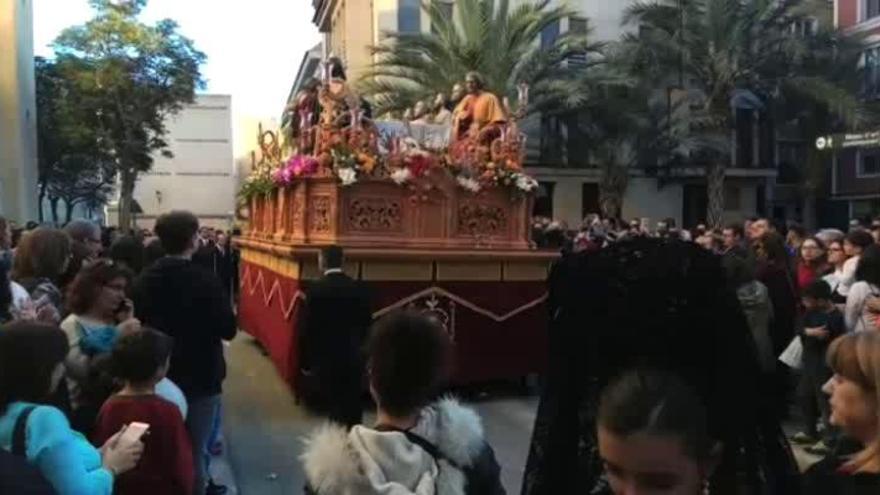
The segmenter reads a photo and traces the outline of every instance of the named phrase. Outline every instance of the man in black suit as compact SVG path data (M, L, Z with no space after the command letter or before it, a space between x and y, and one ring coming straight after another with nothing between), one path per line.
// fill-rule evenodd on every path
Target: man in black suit
M350 427L360 423L362 415L361 395L365 364L362 351L372 319L369 296L366 288L343 272L343 249L338 246L329 246L320 253L319 266L325 276L307 287L305 306L299 317L300 362L302 373L302 383L311 389L305 398L307 404L333 421Z

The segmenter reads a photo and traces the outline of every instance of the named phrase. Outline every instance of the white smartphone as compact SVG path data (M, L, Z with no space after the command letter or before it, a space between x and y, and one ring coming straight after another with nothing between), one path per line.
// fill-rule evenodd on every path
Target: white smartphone
M127 445L137 443L146 434L150 427L149 424L138 422L131 422L119 439L119 442Z

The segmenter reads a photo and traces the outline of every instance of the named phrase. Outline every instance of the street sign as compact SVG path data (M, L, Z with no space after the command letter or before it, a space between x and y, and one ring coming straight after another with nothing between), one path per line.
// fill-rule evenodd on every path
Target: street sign
M866 147L880 147L880 131L871 131L873 132L859 133L841 134L829 136L822 136L816 139L816 148L819 150L829 150Z

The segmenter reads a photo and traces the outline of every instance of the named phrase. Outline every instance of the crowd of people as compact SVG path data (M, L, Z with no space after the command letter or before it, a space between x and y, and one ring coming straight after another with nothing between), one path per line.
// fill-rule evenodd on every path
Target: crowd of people
M545 236L535 238L564 250L548 277L549 367L544 377L522 494L590 493L592 494L880 494L880 222L852 225L849 232L823 230L811 235L797 225L777 226L765 219L684 233L667 220L650 233L642 220L625 227L593 216L576 234L544 224ZM235 337L235 257L224 234L201 228L192 213L172 212L158 219L154 231L114 237L83 221L59 230L40 226L15 237L4 224L0 232L0 389L0 490L4 493L119 494L214 494L226 491L209 478L210 453L217 445L225 366L223 343ZM310 285L301 319L301 385L313 380L318 393L306 399L331 421L308 436L302 461L311 494L502 494L501 469L522 469L500 463L476 412L445 394L454 365L452 339L436 320L409 308L371 322L369 292L345 274L343 250L331 245L320 254L324 278ZM822 459L802 474L792 455L792 443L800 443ZM375 423L363 425L359 397L364 382L376 406ZM789 439L781 427L793 409L803 428ZM796 378L798 406L792 400Z
M223 494L228 489L211 481L209 467L211 454L222 448L220 421L221 393L225 370L222 341L234 338L237 327L232 305L237 293L237 254L231 246L229 233L200 226L196 217L186 212L173 212L158 218L154 229L124 234L87 221L73 221L61 229L30 224L21 230L0 217L0 493L81 495L110 494Z

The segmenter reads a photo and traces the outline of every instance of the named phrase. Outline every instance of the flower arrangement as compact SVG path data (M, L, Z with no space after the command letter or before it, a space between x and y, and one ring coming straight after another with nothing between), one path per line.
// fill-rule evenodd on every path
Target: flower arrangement
M367 176L384 178L400 186L432 188L437 186L436 181L451 177L460 188L475 194L483 190L496 187L508 188L517 196L534 193L539 184L524 172L518 162L504 145L518 144L499 140L491 151L478 156L474 151L456 155L455 150L426 150L413 137L393 137L386 147L380 147L372 141L363 143L353 138L364 137L354 133L349 140L346 133L326 129L321 137L322 146L315 150L315 155L296 154L279 165L280 155L274 159L262 159L255 164L254 171L243 185L239 194L244 199L270 192L275 188L288 187L299 179L321 174L323 170L331 171L343 186L351 186Z
M413 175L409 168L405 167L401 167L394 170L390 175L391 180L396 184L400 186L405 184L410 181L413 177Z
M361 174L369 175L372 174L376 167L378 159L366 153L356 151L345 145L339 144L331 149L331 154L333 161L333 167L337 177L344 186L349 186L357 182Z
M298 178L309 176L314 174L318 171L319 167L318 161L313 157L305 155L294 155L288 162L284 164L272 173L272 180L274 184L280 187L284 187L289 186Z

